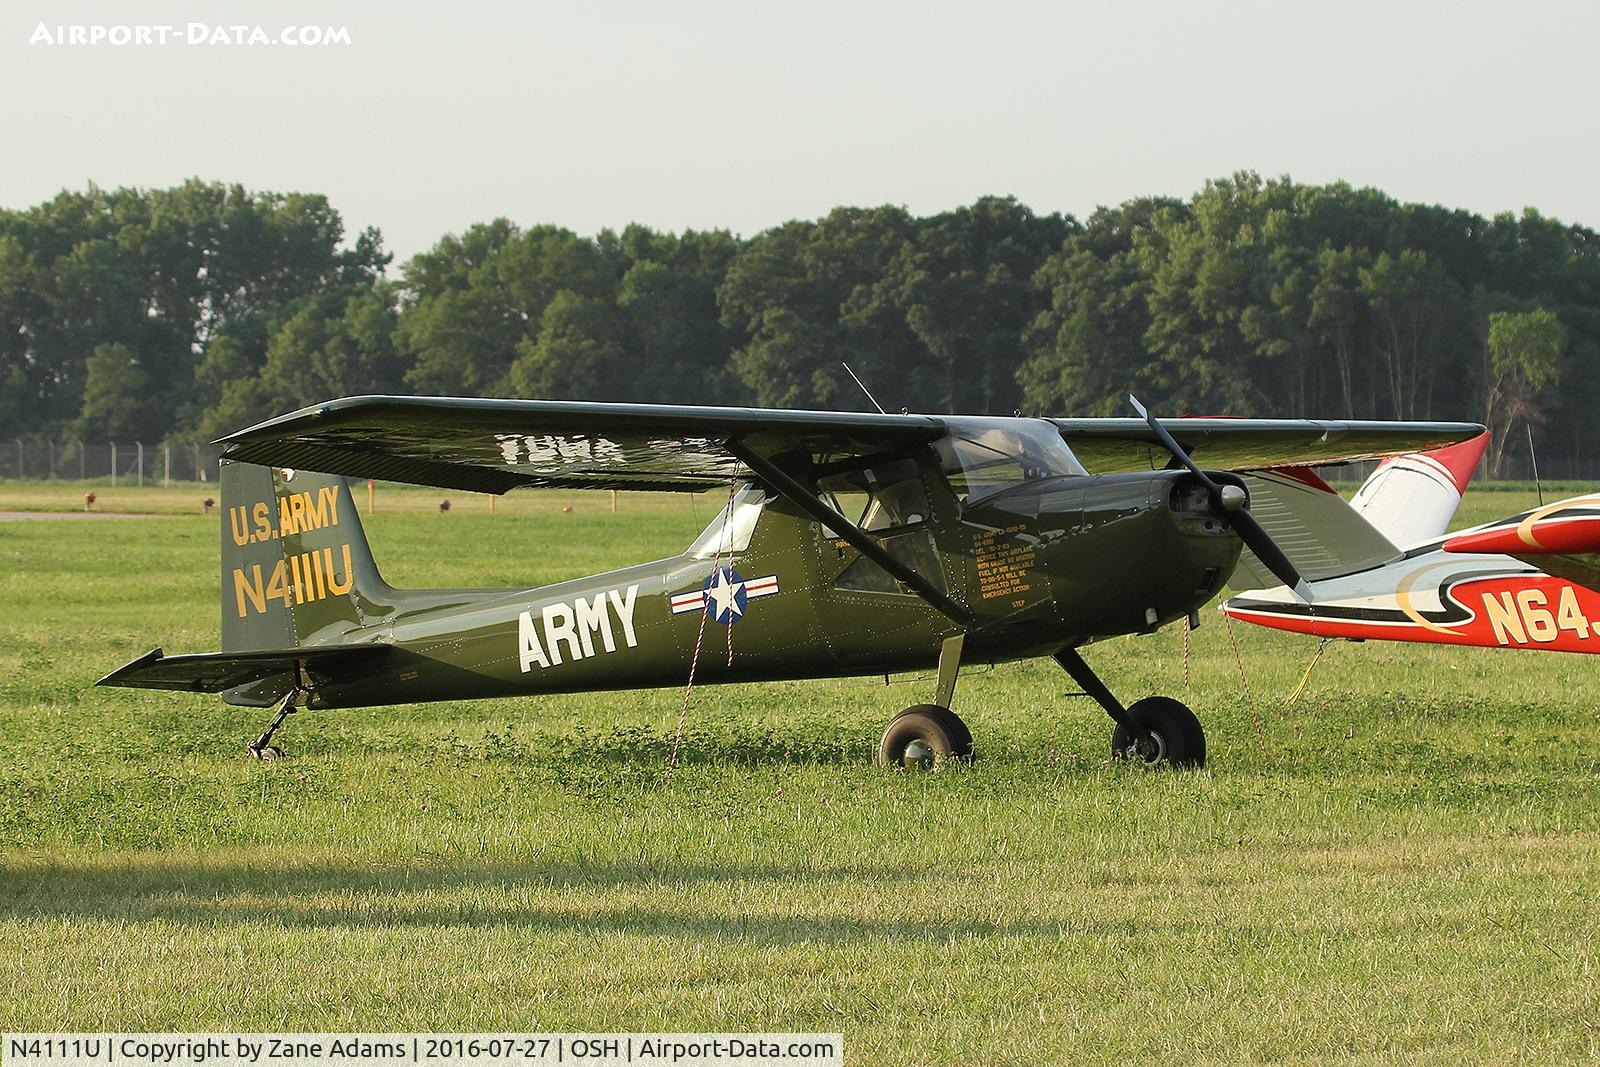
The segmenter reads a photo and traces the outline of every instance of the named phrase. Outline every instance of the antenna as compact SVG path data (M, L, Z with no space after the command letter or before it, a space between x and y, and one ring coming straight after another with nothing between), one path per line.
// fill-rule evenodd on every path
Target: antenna
M880 413L884 414L888 413L883 408L876 400L862 381L849 366L848 364L841 361L841 365L843 366L873 405Z
M1531 423L1526 423L1527 435L1533 474L1538 495L1539 506L1544 507L1544 500L1534 447L1534 441L1531 428Z

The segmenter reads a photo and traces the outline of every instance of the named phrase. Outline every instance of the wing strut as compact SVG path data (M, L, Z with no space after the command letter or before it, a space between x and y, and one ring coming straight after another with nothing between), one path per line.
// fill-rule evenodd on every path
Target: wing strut
M814 493L770 461L746 445L742 438L733 438L726 441L727 450L772 487L910 589L936 610L963 627L972 625L973 615L914 570L892 556L870 535L846 519Z

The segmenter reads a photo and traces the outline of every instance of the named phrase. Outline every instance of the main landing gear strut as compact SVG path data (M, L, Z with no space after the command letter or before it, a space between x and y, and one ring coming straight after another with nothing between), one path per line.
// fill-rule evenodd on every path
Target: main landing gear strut
M1158 696L1146 697L1125 708L1092 670L1075 648L1067 647L1056 653L1054 657L1086 694L1095 699L1115 722L1111 745L1113 756L1139 761L1149 767L1162 766L1197 768L1204 765L1206 753L1204 732L1198 719L1186 705L1172 698Z
M905 709L890 722L881 739L878 754L879 764L889 769L926 770L945 760L970 758L973 746L972 735L965 723L948 707L953 698L965 634L959 633L943 641L939 658L936 693L933 703L914 705Z

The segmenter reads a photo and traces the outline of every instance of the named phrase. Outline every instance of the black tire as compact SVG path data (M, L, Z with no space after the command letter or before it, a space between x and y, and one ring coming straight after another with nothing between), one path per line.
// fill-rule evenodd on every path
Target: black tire
M1136 738L1120 723L1113 730L1111 747L1113 757L1141 762L1148 767L1203 768L1206 758L1206 746L1203 728L1191 709L1179 701L1168 697L1152 696L1138 701L1127 710L1131 718L1149 732L1155 744L1155 751L1141 751Z
M970 758L972 751L972 736L964 722L946 707L930 704L908 707L890 722L881 739L878 756L879 765L892 769L929 769L942 760Z

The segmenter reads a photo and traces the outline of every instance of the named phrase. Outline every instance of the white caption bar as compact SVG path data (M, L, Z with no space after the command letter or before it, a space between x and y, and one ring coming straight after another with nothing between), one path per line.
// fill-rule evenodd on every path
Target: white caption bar
M0 1040L0 1067L365 1067L538 1067L573 1064L594 1067L739 1064L745 1067L843 1067L843 1037L837 1033L502 1033L431 1034L365 1033L7 1033Z

